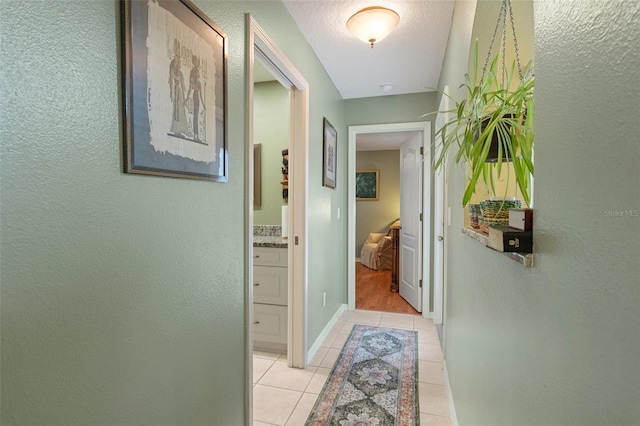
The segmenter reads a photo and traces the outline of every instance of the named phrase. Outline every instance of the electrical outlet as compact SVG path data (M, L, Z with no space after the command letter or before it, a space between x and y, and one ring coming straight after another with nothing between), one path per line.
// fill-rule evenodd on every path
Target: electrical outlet
M322 306L325 307L326 307L326 292L323 292L322 299Z

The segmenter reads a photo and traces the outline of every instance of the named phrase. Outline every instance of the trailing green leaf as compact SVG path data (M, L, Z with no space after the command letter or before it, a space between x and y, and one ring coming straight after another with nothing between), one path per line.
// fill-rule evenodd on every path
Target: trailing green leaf
M492 59L484 75L478 80L478 44L476 40L474 51L473 84L469 75L465 73L465 82L460 87L465 89L468 96L449 111L436 111L436 113L456 114L436 132L437 149L434 149L433 164L435 170L443 166L449 153L453 151L455 163L466 162L471 170L463 197L463 207L469 202L475 190L478 180L481 175L486 188L495 195L494 169L500 180L504 167L503 155L511 161L516 184L522 195L526 204L530 203L530 187L534 169L533 159L534 125L534 101L533 92L535 83L532 64L527 64L523 71L522 80L516 74L515 62L505 71L504 80L498 69L499 53ZM486 163L493 138L498 142L498 156L495 163ZM509 90L515 78L519 78L515 90Z

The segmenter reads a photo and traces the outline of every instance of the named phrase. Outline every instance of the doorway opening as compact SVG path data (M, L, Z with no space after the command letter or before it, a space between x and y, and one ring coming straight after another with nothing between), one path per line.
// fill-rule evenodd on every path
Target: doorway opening
M413 132L419 135L416 139L418 146L429 148L431 139L431 122L414 122L412 123L401 123L357 126L350 126L348 130L348 168L349 190L348 199L350 212L348 224L348 306L350 310L355 309L356 293L356 247L363 242L356 240L356 199L355 195L356 181L356 144L358 135L377 134L381 133L389 135L400 132ZM418 230L413 227L409 227L413 235L421 237L414 247L404 251L419 249L418 253L414 256L415 260L411 266L412 272L403 271L402 257L399 268L402 281L402 274L406 277L413 275L419 306L423 317L430 317L430 296L431 222L431 198L427 192L425 196L421 196L416 204L416 211L410 214L419 218L422 212L422 222L426 225ZM430 149L424 149L424 156L411 145L409 157L413 156L413 164L420 168L421 174L418 180L420 195L425 187L429 192L431 187ZM400 164L407 162L400 153ZM422 287L418 286L422 279Z
M245 408L247 419L252 419L252 405L253 373L252 364L253 346L254 302L253 291L254 283L253 268L254 256L253 239L254 211L253 207L254 191L254 118L253 114L254 94L254 65L258 56L261 63L290 93L289 146L288 192L291 200L287 219L289 242L286 250L287 326L287 363L289 367L305 368L307 364L306 338L307 279L308 248L307 237L308 222L307 207L308 203L309 85L305 79L252 17L247 13L245 22L246 28L246 62L247 66L246 91L246 143L245 150L247 177L245 185L246 212L245 221L245 287L246 355L246 387L247 391Z
M356 309L372 310L392 313L419 314L399 293L389 291L398 285L399 232L398 227L401 215L401 146L410 139L419 137L420 132L361 133L356 136L356 225L355 247ZM372 189L370 179L374 175L377 179Z
M254 142L253 245L253 334L254 351L281 354L284 358L288 351L288 235L288 214L289 203L295 204L295 199L288 194L286 163L288 159L291 108L290 104L291 86L285 79L285 85L268 69L269 65L263 54L256 48L253 70L253 136Z

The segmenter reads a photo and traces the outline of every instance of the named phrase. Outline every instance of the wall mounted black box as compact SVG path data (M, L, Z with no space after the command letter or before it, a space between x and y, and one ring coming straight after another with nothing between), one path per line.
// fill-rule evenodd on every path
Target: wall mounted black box
M488 246L500 252L509 252L532 253L533 239L532 231L523 231L507 226L489 226Z

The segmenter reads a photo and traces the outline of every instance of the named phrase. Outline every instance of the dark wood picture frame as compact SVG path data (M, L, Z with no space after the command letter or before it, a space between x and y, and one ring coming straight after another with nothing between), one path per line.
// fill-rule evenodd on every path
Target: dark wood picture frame
M327 119L323 117L323 186L334 189L336 188L337 166L337 133L335 129Z
M129 173L228 182L227 122L227 35L210 19L188 0L161 0L150 2L135 0L125 0L121 3L124 100L124 172Z
M356 201L377 201L379 198L379 169L361 169L356 171Z

